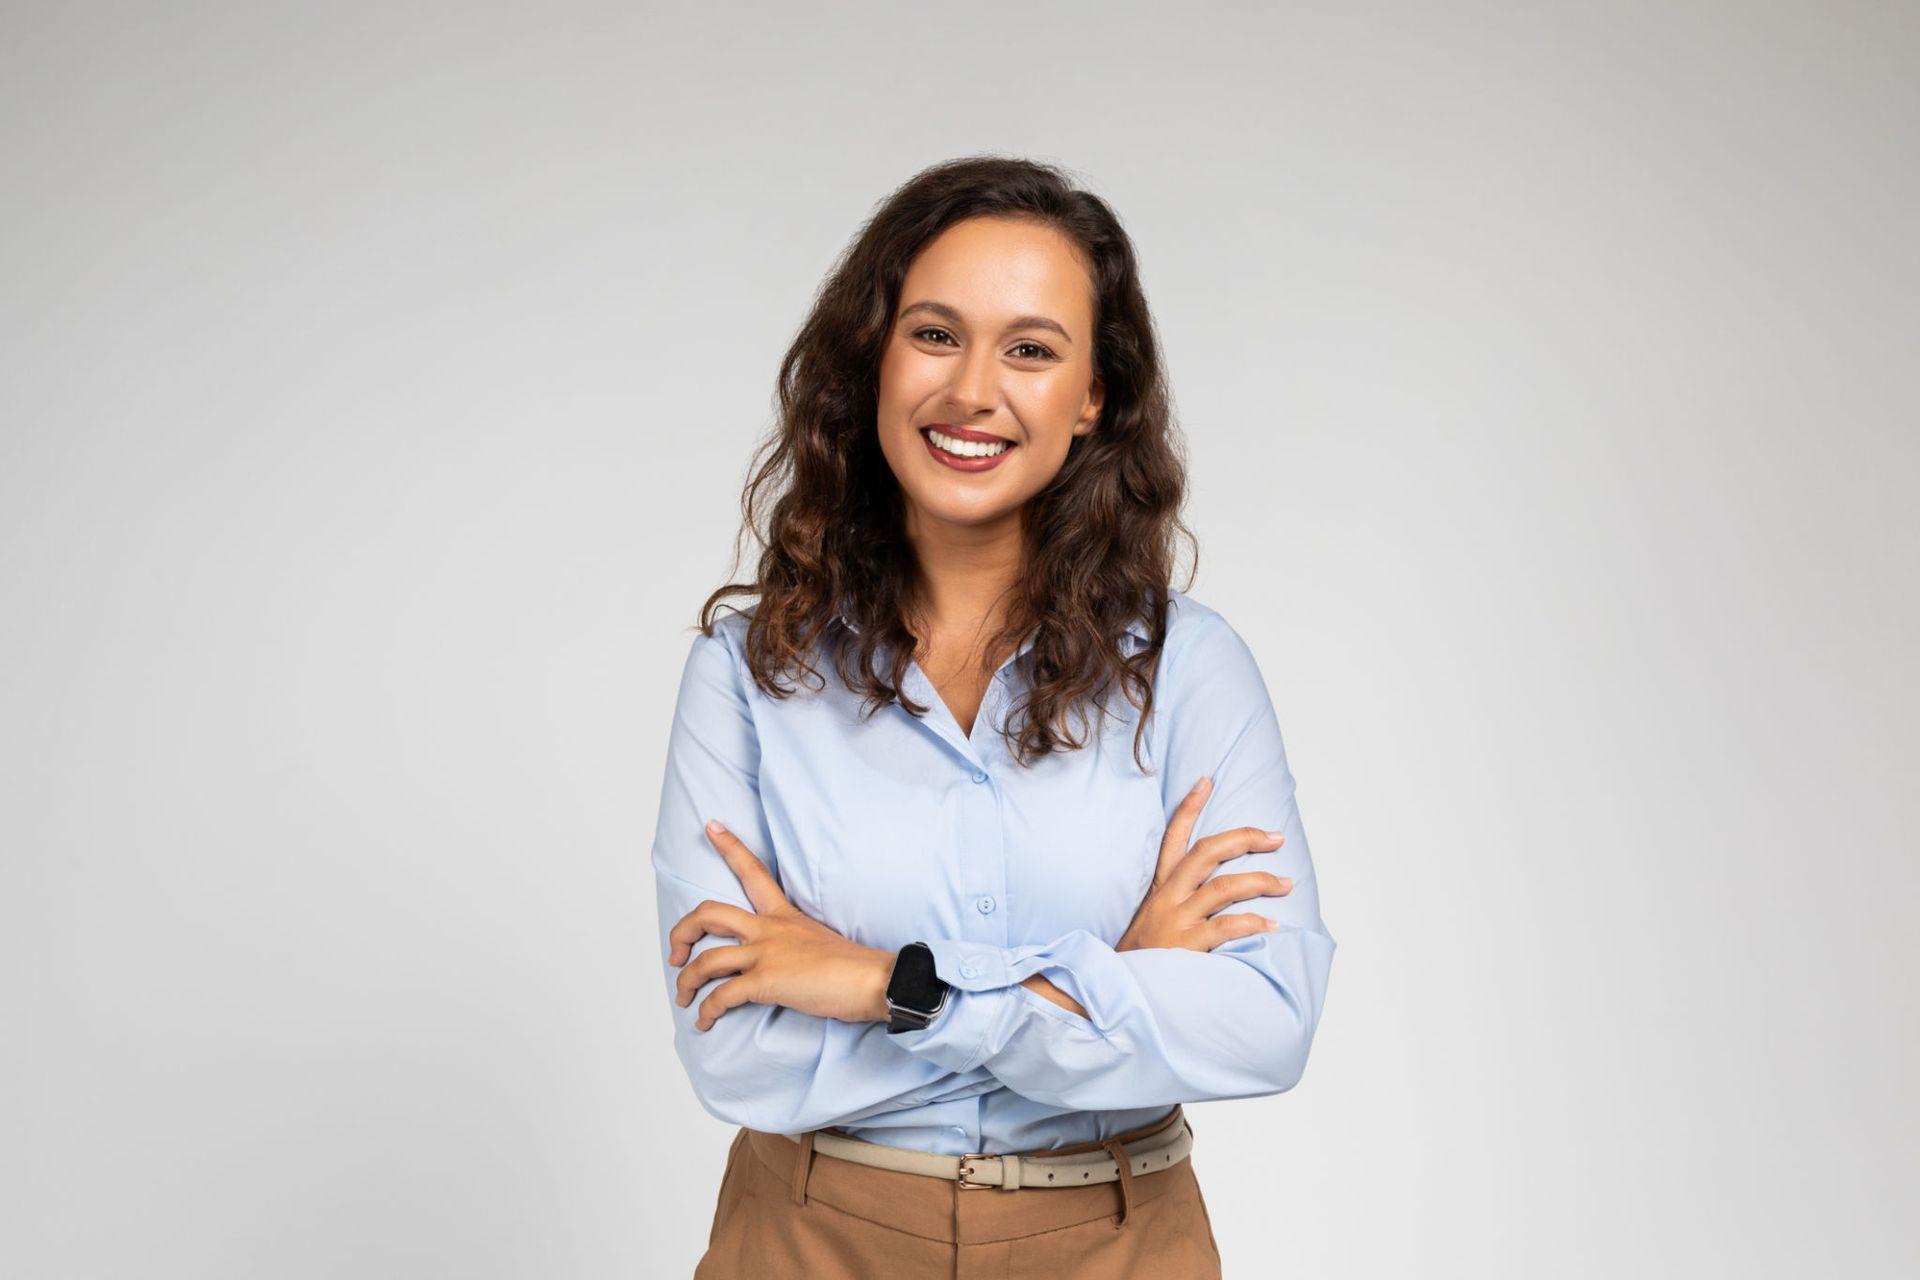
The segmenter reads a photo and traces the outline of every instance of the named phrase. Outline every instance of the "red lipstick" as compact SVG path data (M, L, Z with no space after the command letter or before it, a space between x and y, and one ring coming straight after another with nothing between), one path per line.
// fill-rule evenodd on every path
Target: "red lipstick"
M943 465L951 469L970 473L988 471L998 466L1017 446L1012 442L986 432L944 424L933 424L921 429L920 433L930 455ZM952 442L974 442L1004 445L998 452L983 456L971 456L949 452L935 443L932 437L935 432Z

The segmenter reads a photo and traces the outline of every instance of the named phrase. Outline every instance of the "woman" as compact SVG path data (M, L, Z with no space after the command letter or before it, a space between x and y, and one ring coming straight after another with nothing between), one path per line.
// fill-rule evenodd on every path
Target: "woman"
M781 368L779 426L744 498L749 527L776 486L756 581L725 585L707 601L679 686L653 858L678 1052L707 1111L737 1126L699 1277L1219 1276L1220 1259L1190 1159L1192 1128L1180 1104L1289 1090L1303 1072L1333 956L1272 705L1250 650L1220 615L1169 584L1184 481L1154 334L1128 239L1108 207L1043 164L976 156L924 170L885 201L834 269ZM758 602L715 619L716 603L743 591Z

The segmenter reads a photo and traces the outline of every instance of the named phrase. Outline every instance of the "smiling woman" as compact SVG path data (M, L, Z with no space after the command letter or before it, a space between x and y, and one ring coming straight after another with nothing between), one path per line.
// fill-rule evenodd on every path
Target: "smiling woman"
M880 365L878 443L900 483L908 489L909 507L949 511L963 522L970 507L1022 505L1058 473L1072 443L1094 429L1104 394L1093 373L1090 345L1095 307L1086 259L1072 239L1044 221L999 217L971 217L947 227L914 257L901 289L910 301L900 308ZM926 491L940 473L927 470L926 460L970 476L993 470L1005 476L993 487L957 480L943 494Z
M1108 206L1046 165L984 156L935 165L892 194L830 276L780 372L781 419L742 501L765 546L756 578L712 593L682 672L652 854L676 1048L705 1109L738 1127L698 1276L950 1276L978 1266L1067 1277L1218 1277L1221 1263L1193 1165L1188 1102L1283 1093L1302 1079L1333 958L1281 735L1253 652L1222 616L1170 582L1183 481L1155 340L1128 241ZM736 592L759 597L745 610L715 613Z

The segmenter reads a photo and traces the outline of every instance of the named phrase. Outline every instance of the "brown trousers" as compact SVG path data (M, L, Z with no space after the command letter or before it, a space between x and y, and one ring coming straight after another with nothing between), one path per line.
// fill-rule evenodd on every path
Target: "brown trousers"
M811 1132L796 1139L741 1127L731 1145L706 1252L696 1268L695 1280L1126 1280L1221 1280L1221 1261L1190 1156L1166 1169L1136 1175L1124 1168L1120 1181L1076 1187L963 1188L953 1181L868 1166L814 1152ZM1061 1155L1110 1148L1187 1119L1178 1105L1168 1117L1109 1139L1020 1154Z

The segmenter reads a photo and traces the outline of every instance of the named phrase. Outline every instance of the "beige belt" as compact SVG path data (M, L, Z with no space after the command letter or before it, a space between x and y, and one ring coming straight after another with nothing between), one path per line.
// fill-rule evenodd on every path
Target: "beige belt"
M1119 1180L1121 1174L1115 1159L1104 1150L1065 1156L972 1153L956 1156L925 1152L879 1144L819 1130L813 1134L813 1151L873 1167L958 1181L961 1189L996 1187L1011 1191L1027 1187L1080 1186ZM1188 1157L1193 1146L1192 1132L1184 1114L1161 1130L1119 1145L1128 1158L1130 1172L1136 1176L1160 1171ZM783 1135L798 1143L796 1135Z

